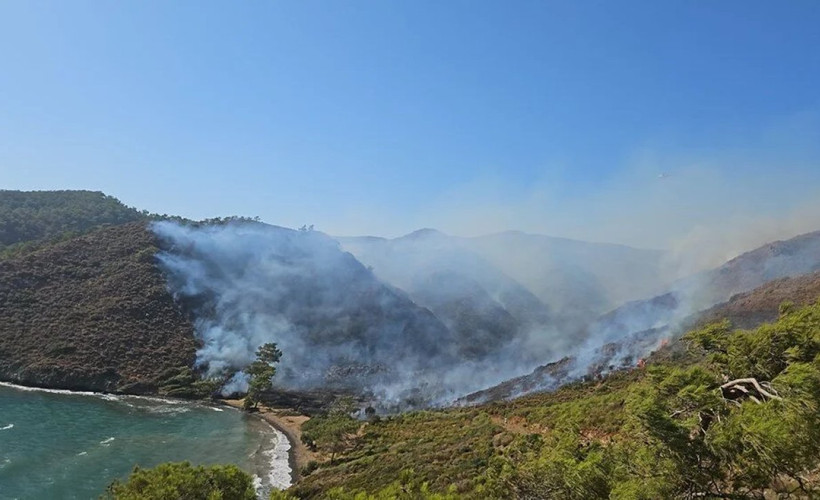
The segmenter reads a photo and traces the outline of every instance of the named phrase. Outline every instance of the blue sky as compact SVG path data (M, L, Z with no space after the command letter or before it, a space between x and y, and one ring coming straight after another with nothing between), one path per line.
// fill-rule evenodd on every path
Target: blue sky
M648 246L668 246L696 232L763 218L776 228L786 219L801 229L815 223L820 177L820 2L692 1L327 1L274 2L134 1L0 2L0 187L11 189L85 188L105 191L136 207L198 218L226 214L258 215L269 222L292 227L307 223L334 234L370 233L396 235L427 225L457 234L473 234L509 228Z

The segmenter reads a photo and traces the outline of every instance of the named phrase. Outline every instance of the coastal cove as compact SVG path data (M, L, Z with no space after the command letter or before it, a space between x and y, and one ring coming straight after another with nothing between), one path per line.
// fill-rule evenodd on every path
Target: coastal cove
M162 462L187 461L197 464L233 463L254 476L258 492L264 497L273 489L285 488L291 484L290 443L285 435L267 422L227 406L173 399L32 388L0 383L0 495L4 498L97 498L113 480L125 478L135 466L152 467Z

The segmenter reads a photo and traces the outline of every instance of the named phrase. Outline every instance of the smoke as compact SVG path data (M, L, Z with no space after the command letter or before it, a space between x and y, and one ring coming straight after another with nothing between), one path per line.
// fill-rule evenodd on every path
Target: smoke
M695 274L674 282L667 293L648 299L628 303L601 317L589 326L585 343L564 353L569 357L559 380L555 377L543 381L544 386L530 384L530 389L547 388L586 376L601 375L613 370L634 366L637 362L691 327L698 321L699 313L713 306L729 300L737 294L749 291L776 279L803 275L820 270L820 230L782 241L770 242L760 247L744 253L713 269Z
M333 239L316 231L296 231L254 222L192 227L162 221L153 226L163 249L158 258L175 298L193 318L198 339L197 366L209 377L223 377L225 394L246 390L248 378L241 370L253 360L258 346L274 341L284 353L275 382L285 389L346 389L371 395L379 404L393 408L438 404L528 373L535 368L565 357L560 374L548 372L539 381L523 381L516 390L548 389L563 381L631 365L674 335L696 312L772 279L814 271L820 264L820 236L814 235L783 244L765 247L714 270L669 283L659 270L670 254L509 232L478 238L451 237L428 229L392 240L370 237ZM669 290L653 299L632 301L615 308L626 300L654 295L654 290Z
M429 310L412 301L405 292L382 282L350 254L342 251L336 241L315 231L297 231L256 223L231 223L226 225L195 227L160 221L153 226L163 249L158 258L175 298L193 317L199 342L196 364L208 376L229 379L222 392L229 393L244 389L248 378L240 371L253 360L257 347L268 342L276 342L284 353L274 381L281 387L295 389L335 388L369 392L385 404L429 404L500 381L519 371L522 335L499 340L483 329L461 329L447 318L446 324ZM483 311L469 313L480 318Z

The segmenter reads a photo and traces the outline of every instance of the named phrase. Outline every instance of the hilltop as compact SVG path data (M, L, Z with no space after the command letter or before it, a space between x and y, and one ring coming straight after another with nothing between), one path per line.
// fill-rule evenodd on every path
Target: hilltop
M126 206L115 198L100 192L84 191L33 191L29 192L0 190L0 256L22 251L44 241L64 240L100 227L123 224L147 218L148 214Z

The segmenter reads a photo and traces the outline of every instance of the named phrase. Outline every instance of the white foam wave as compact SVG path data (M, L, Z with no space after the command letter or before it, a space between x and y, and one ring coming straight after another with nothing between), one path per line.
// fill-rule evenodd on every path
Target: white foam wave
M253 486L258 496L261 495L263 484L262 478L255 474L252 476L253 482Z
M145 396L128 395L120 397L128 398L132 398L137 399L141 401L148 401L172 405L182 405L191 404L191 401L178 399L168 398L157 396Z
M154 413L182 413L187 412L189 408L182 408L182 404L189 407L198 403L190 401L154 396L143 396L84 391L76 391L25 386L6 382L0 382L0 387L6 387L17 390L31 392L38 392L76 396L87 396L99 398L108 401L124 404L132 408L138 406L133 403L144 402L149 402L160 403L165 406L169 405L179 407L182 409L164 409L161 407L155 410L147 406L139 406Z
M100 442L101 445L108 445L113 441L115 440L115 437L110 437Z
M3 430L8 430L14 427L14 424L12 423L9 424L3 427L0 427L0 431Z
M284 434L273 426L274 432L274 438L275 443L272 449L262 452L270 458L270 471L268 477L271 487L278 489L285 489L292 485L292 470L290 466L289 457L291 446L290 442Z
M75 391L60 389L54 389L35 387L26 386L5 382L0 382L0 386L22 391L35 392L42 392L56 394L78 395L99 397L103 396L112 396L112 395L104 393L85 391Z

